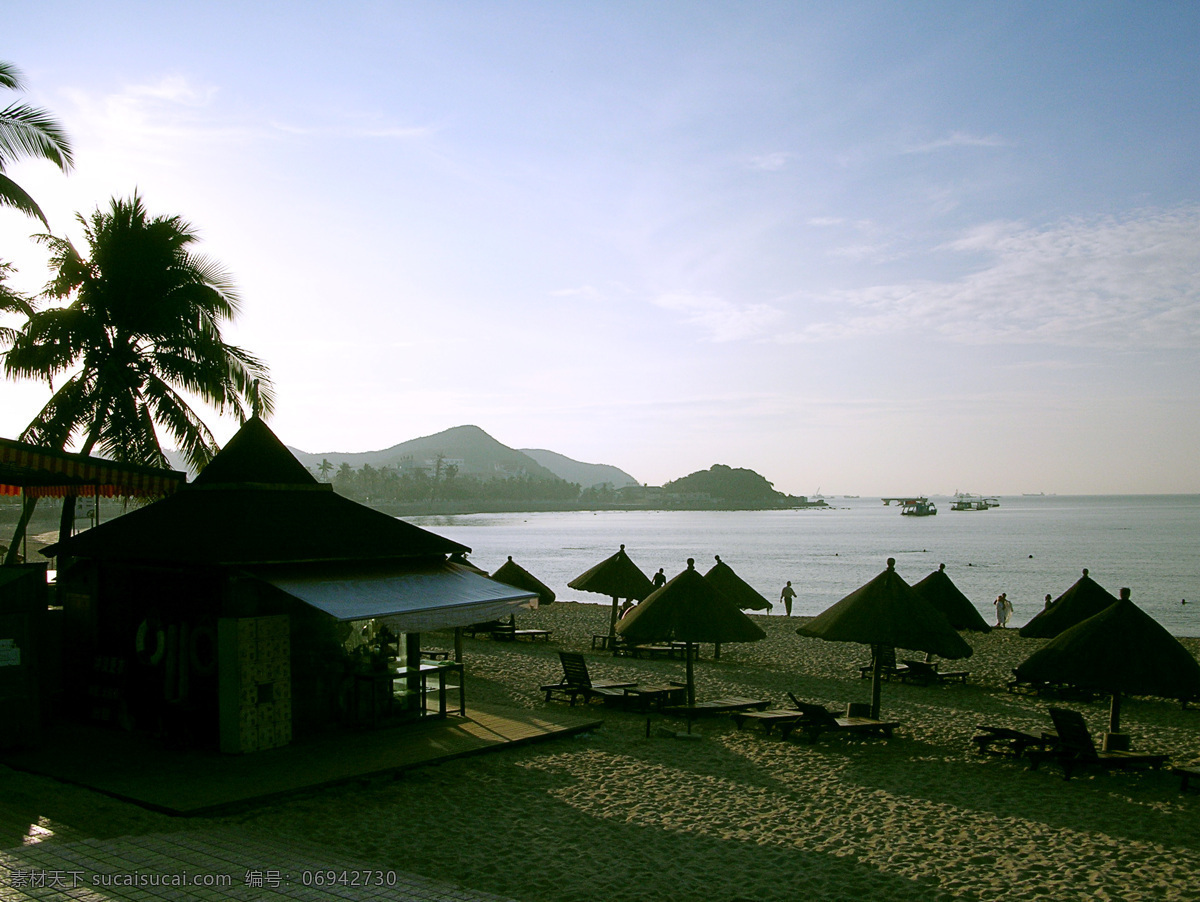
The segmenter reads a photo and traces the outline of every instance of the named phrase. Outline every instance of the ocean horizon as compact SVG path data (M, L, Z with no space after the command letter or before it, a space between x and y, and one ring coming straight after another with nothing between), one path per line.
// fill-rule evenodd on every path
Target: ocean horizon
M993 600L1003 591L1015 607L1009 628L1021 627L1041 610L1046 593L1056 598L1081 577L1083 569L1114 596L1129 586L1134 601L1175 636L1200 636L1200 495L999 495L1000 506L984 511L950 511L949 496L930 496L940 508L936 517L903 517L895 504L886 507L878 497L826 497L830 508L769 511L594 511L499 513L405 517L407 521L469 546L473 563L492 573L510 556L566 600L609 605L612 600L567 588L568 582L625 545L627 553L649 577L661 567L669 579L684 569L690 556L702 573L713 567L717 555L774 605L771 614L783 615L780 591L789 579L797 593L792 615L813 617L881 572L891 556L900 575L912 585L945 563L947 572L989 624L996 622Z

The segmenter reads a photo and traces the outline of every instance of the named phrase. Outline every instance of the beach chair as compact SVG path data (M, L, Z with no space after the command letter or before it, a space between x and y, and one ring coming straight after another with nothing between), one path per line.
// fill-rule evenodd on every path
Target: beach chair
M768 700L731 696L699 701L691 705L671 705L662 707L662 713L686 717L689 722L699 717L727 714L743 710L768 708L770 703Z
M758 723L765 734L770 734L773 727L787 725L799 720L803 715L796 708L778 708L767 707L759 709L740 709L729 713L738 730L742 729L749 723Z
M1171 769L1171 773L1181 778L1180 792L1185 792L1189 787L1189 782L1193 777L1200 783L1200 765L1191 765L1187 766L1179 766Z
M1028 749L1045 750L1055 743L1055 738L1048 734L1035 735L1027 732L1010 728L981 725L977 728L980 732L971 739L981 754L987 753L1001 755L1008 753L1015 757L1021 757Z
M573 707L578 696L583 696L585 703L589 702L594 698L624 700L625 694L623 690L628 687L636 686L636 681L591 680L583 654L569 652L558 652L564 673L563 679L559 683L541 686L539 690L543 692L548 703L556 693L568 698Z
M904 667L897 675L902 682L914 682L923 685L938 684L955 681L965 685L966 679L969 675L969 671L954 671L946 672L940 671L936 663L925 662L905 659L903 663Z
M788 694L800 717L792 723L782 722L778 725L784 739L797 730L803 733L810 743L815 743L822 733L833 732L872 735L881 735L886 738L890 738L898 722L886 722L867 717L855 716L837 716L821 705L802 702L793 694Z
M890 646L877 646L872 646L872 661L858 667L861 679L868 679L872 676L875 658L880 657L882 661L881 675L890 680L894 676L902 675L907 666L897 663L895 648Z
M1068 779L1076 768L1084 766L1099 766L1109 768L1127 768L1146 765L1156 768L1162 767L1169 756L1160 754L1150 754L1127 751L1101 751L1096 748L1082 715L1076 711L1050 707L1049 712L1054 723L1057 737L1053 747L1044 751L1030 751L1031 769L1035 769L1041 760L1052 759L1060 762L1064 771L1064 779Z

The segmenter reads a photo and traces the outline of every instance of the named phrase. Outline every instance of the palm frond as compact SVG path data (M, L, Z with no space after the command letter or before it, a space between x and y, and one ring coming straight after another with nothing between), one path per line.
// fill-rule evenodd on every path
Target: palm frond
M15 160L28 157L48 160L64 172L69 171L73 165L72 151L69 139L61 127L48 112L24 104L14 103L0 111L0 172Z
M0 166L0 206L6 206L14 208L41 221L49 229L48 221L38 205L22 188L4 174Z

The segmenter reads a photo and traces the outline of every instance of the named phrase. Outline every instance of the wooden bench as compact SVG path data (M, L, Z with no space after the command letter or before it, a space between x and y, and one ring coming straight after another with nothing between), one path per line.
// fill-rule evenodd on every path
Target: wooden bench
M764 732L770 734L773 727L778 726L782 727L793 725L802 718L801 713L794 709L767 708L759 710L741 710L732 712L730 716L739 731L748 723L753 722L760 724Z
M708 716L731 713L743 709L766 709L770 703L766 700L731 696L713 699L689 705L685 704L666 706L662 709L662 713L683 716L690 721L698 717Z
M906 668L897 674L902 682L914 681L926 685L933 683L943 683L953 681L957 681L965 685L966 680L969 675L969 671L958 671L944 672L939 670L936 664L905 659L903 662Z
M899 722L886 722L867 717L855 716L836 716L823 706L801 702L793 695L789 693L799 715L795 722L779 724L784 740L793 732L800 730L811 743L815 743L822 733L828 732L879 735L889 739Z
M981 725L977 728L982 731L971 739L981 754L988 753L1002 755L1008 753L1015 757L1021 757L1027 749L1046 749L1054 744L1057 739L1056 735L1043 732L1040 736L1010 728Z
M1192 765L1188 766L1178 766L1171 769L1171 773L1180 777L1181 781L1180 792L1185 792L1189 787L1189 782L1191 778L1195 778L1200 782L1200 765Z

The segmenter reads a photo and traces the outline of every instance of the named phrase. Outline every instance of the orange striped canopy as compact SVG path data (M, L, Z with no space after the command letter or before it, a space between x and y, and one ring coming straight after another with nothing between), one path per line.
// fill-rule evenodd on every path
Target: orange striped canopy
M157 497L170 494L186 483L186 474L178 471L121 463L90 456L44 448L13 440L0 438L0 495L7 496L22 494L32 497L94 496Z

